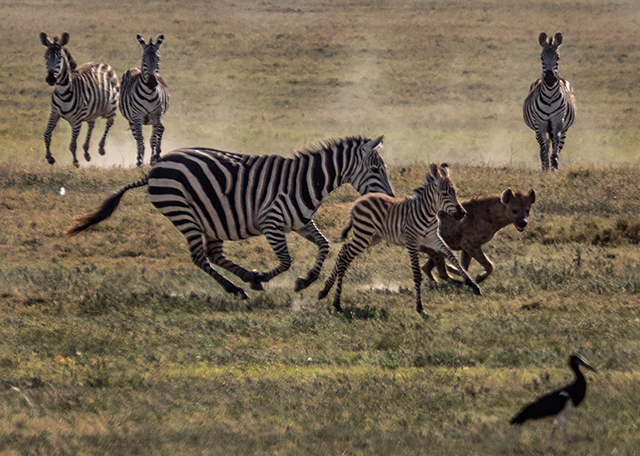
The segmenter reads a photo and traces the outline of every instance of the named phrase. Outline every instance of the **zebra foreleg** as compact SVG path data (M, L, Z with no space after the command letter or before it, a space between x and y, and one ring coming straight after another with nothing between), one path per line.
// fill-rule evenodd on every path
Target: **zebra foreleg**
M105 130L103 135L99 143L99 154L101 155L105 155L106 149L105 151L106 138L109 131L113 124L115 119L115 114L114 116L107 118L107 120Z
M79 163L76 156L77 144L77 138L78 138L81 126L81 122L77 124L72 126L72 136L69 148L72 154L73 158L73 165L77 168L79 167Z
M142 132L142 121L136 120L133 124L129 124L137 144L137 157L136 166L140 168L143 164L144 150L144 140Z
M56 162L50 151L51 137L53 131L60 117L58 113L51 111L50 115L44 135L45 146L46 148L46 153L45 157L48 163L52 165Z
M316 281L322 268L324 262L329 251L329 242L323 234L318 229L314 221L312 220L296 233L317 245L319 249L314 266L307 274L306 278L298 277L295 283L294 291L297 292L303 290Z
M541 166L543 172L548 171L549 167L549 142L546 131L542 125L536 129L536 138L540 148L540 152Z
M440 237L439 234L437 238L430 243L429 247L441 253L446 259L452 263L455 268L459 271L464 280L464 283L471 288L475 295L482 295L480 288L472 279L465 268L463 268L455 256L452 252Z
M243 299L248 299L248 296L244 290L238 287L230 281L225 278L212 268L205 254L203 246L202 233L197 232L186 237L187 239L193 263L199 267L220 284L224 289L228 293L234 294Z
M94 128L95 126L95 120L90 120L92 121L87 121L88 127L88 129L85 141L83 145L84 155L85 161L89 162L91 158L89 153L90 141L91 136Z
M552 139L552 152L550 160L551 162L551 168L557 170L558 168L558 160L559 154L563 147L566 134L565 132L559 131L558 132L554 131Z
M409 254L411 267L413 275L414 283L416 294L416 311L420 314L424 314L424 309L421 300L421 290L422 272L420 268L418 248L414 241L410 243L407 243L407 249Z
M250 283L253 290L264 291L264 288L261 282L256 279L256 274L238 265L227 258L223 249L223 241L217 240L213 241L208 241L206 249L207 257L212 263L225 269L239 277L242 281Z
M157 124L153 126L153 130L151 138L151 150L150 165L154 165L160 157L161 153L161 141L165 127L161 123L157 123Z

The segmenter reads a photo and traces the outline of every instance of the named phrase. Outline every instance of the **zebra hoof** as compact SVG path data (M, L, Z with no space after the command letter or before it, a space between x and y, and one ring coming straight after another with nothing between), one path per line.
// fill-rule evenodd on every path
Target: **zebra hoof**
M419 311L418 312L420 317L425 320L428 320L431 316L428 312L423 309Z
M334 302L334 307L336 312L341 313L343 313L343 308L342 308L340 303L338 302Z
M53 165L55 162L55 158L53 156L50 156L46 157L47 162L51 165Z
M312 282L302 277L298 277L295 283L294 290L294 292L298 292L302 290L307 288Z
M73 166L77 168L81 167L79 166L79 162L76 160L73 161Z
M325 298L328 294L329 290L325 289L322 289L318 294L318 300L321 300Z
M104 147L100 147L99 150L99 155L103 155L101 156L105 155L106 151L105 151Z

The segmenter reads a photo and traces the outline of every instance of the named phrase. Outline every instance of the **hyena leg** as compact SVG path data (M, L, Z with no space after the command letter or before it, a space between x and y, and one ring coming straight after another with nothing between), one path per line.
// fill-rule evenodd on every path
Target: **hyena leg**
M88 129L85 141L83 145L84 155L85 160L88 162L91 160L90 153L89 155L90 140L93 130L95 126L95 120L90 120L92 121L87 121L88 127Z
M544 124L537 126L536 133L536 138L540 148L540 155L542 171L547 171L549 168L549 141L547 136L547 132Z
M45 146L46 148L46 153L45 157L48 163L52 165L56 162L50 151L51 137L53 131L60 117L60 116L57 112L51 111L50 115L44 135Z
M115 110L113 116L107 118L107 120L105 130L101 139L99 143L99 154L101 155L105 155L105 148L106 138L108 133L114 122L115 118Z
M494 266L492 262L488 258L482 250L481 247L476 247L478 248L469 249L468 253L464 250L462 260L464 267L465 255L470 263L472 257L474 259L486 270L484 272L476 276L476 283L480 283L486 279L494 270ZM468 270L468 266L466 269Z
M300 230L297 231L298 234L318 246L318 252L314 266L310 269L305 278L301 277L298 277L295 283L294 291L298 292L306 288L318 279L318 277L329 250L329 242L323 234L318 229L314 221L312 220Z
M207 242L206 249L207 258L214 264L223 268L236 275L242 280L251 284L251 288L255 290L263 291L264 289L261 282L257 280L256 273L247 270L228 259L225 254L223 248L223 241L219 240L211 240Z
M243 299L248 299L248 297L244 290L238 287L221 275L211 267L204 250L203 243L203 237L201 231L191 230L190 232L185 234L190 250L193 263L202 269L222 286L226 292L234 294Z
M436 250L444 255L446 259L450 261L453 265L455 267L460 271L461 275L464 279L465 284L469 286L473 291L477 295L481 295L481 291L477 284L471 279L466 270L460 264L455 256L442 240L438 234L438 237L430 243L430 247Z

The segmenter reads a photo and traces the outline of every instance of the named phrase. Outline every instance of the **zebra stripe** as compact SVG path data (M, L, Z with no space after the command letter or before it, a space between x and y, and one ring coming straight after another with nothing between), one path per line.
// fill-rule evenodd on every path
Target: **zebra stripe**
M217 281L228 292L247 298L246 293L213 269L212 265L222 267L249 283L253 289L263 290L262 283L289 269L291 262L284 233L294 231L319 247L315 263L305 278L299 277L294 284L296 292L305 288L317 279L329 249L329 242L318 229L313 218L324 197L340 185L349 183L361 194L377 192L392 196L393 192L387 176L386 167L378 152L382 144L382 137L372 140L356 137L324 141L320 146L299 152L292 159L276 155L254 156L201 148L179 149L159 159L150 170L147 181L142 180L127 186L112 196L94 213L76 220L75 225L68 230L68 235L74 235L108 218L114 211L127 189L148 184L151 202L186 236L193 262ZM232 262L224 255L223 242L249 238L264 234L279 260L279 265L266 273L251 272Z
M169 106L169 90L159 73L159 64L160 58L159 49L164 39L164 35L159 35L154 45L151 37L147 45L139 33L137 39L143 49L141 68L132 68L123 75L120 96L120 110L123 116L128 120L130 128L137 143L137 166L142 166L144 155L144 140L142 132L142 125L152 125L152 134L150 140L151 151L150 164L154 164L161 155L161 142L164 129L162 120Z
M480 289L461 266L439 234L438 211L444 211L459 220L465 215L465 211L458 201L455 187L450 178L448 165L444 164L439 167L432 163L430 172L422 186L414 190L414 196L407 198L396 198L379 194L364 195L354 203L349 222L342 233L343 239L352 228L353 238L341 248L333 270L324 287L319 293L318 298L323 300L337 280L336 292L333 304L337 311L342 311L340 301L343 277L352 260L367 248L385 240L388 244L405 246L409 253L416 293L416 311L423 313L420 288L422 279L418 253L421 246L425 246L444 254L461 272L467 285L471 287L475 294L481 294Z
M102 117L107 120L105 131L99 144L99 153L104 156L106 137L113 124L117 110L119 86L116 74L108 64L89 62L77 67L75 61L65 46L69 40L69 34L65 32L61 38L56 37L52 40L42 31L40 37L42 44L48 48L45 54L47 73L46 83L55 87L51 99L51 111L44 135L46 150L46 158L49 164L54 164L55 160L50 151L51 135L60 117L68 121L72 129L72 139L69 147L73 157L73 166L80 167L76 157L77 141L82 122L87 122L88 128L86 139L83 145L85 161L90 161L89 147L91 135L97 118Z
M542 62L543 76L532 83L529 93L524 102L523 113L525 124L536 132L536 138L540 147L540 155L543 171L547 171L549 167L549 141L551 141L552 151L550 160L552 169L558 169L558 156L563 147L568 128L573 124L576 108L572 85L566 80L559 77L558 66L559 55L557 50L562 43L562 34L558 33L547 41L547 36L544 32L539 35L539 42L542 47L541 58Z

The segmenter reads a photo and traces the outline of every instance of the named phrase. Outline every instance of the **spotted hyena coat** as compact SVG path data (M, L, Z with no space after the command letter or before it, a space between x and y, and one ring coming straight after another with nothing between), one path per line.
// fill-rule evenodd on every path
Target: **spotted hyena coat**
M490 241L497 231L511 224L515 226L518 231L522 231L526 228L531 208L535 201L535 193L532 188L526 195L519 191L513 192L509 188L500 195L485 196L461 203L468 214L459 222L447 214L440 213L440 235L449 247L453 250L462 250L460 264L467 271L473 257L485 270L476 277L476 282L480 283L492 273L494 266L482 250L482 246ZM437 267L440 278L444 280L452 280L446 270L458 274L457 269L449 265L445 265L445 259L441 254L425 248L423 251L429 254L429 259L422 269L429 279L437 283L431 272L433 268Z

